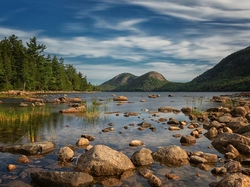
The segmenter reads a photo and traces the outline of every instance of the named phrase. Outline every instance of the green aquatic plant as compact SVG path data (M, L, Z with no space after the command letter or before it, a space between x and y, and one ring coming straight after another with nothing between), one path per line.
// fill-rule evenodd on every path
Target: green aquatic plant
M21 122L26 122L35 118L43 116L47 116L50 115L50 109L46 107L40 107L24 108L10 107L8 108L0 108L0 122L4 123L9 122L16 122L14 123Z
M78 116L82 117L86 119L88 123L90 123L94 124L98 122L102 119L105 121L106 119L106 114L105 114L108 108L108 102L109 104L110 100L100 102L99 100L98 102L96 98L92 98L91 101L86 102L85 106L86 106L85 110L81 110L78 112Z

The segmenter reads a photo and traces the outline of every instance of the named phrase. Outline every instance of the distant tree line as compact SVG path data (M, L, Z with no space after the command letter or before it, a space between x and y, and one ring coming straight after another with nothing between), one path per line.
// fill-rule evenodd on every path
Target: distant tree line
M17 36L13 35L0 41L0 90L20 90L33 91L37 90L54 91L95 91L100 89L98 87L93 85L87 81L87 77L80 72L78 72L74 66L69 64L65 65L62 58L58 59L55 55L52 57L48 54L45 56L44 50L46 49L46 46L42 44L38 44L36 37L31 38L29 42L26 42L27 47L23 45L22 40L19 40Z

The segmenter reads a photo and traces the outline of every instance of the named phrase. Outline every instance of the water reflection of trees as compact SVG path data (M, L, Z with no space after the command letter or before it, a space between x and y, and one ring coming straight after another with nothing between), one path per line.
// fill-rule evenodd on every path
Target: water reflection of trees
M58 113L51 113L50 111L49 115L41 116L34 116L30 119L29 120L24 122L18 121L13 122L13 121L8 122L0 123L0 142L4 144L17 144L31 142L41 141L45 141L49 139L53 139L56 133L56 129L61 127L63 124L64 119L63 116ZM8 106L4 109L8 110Z

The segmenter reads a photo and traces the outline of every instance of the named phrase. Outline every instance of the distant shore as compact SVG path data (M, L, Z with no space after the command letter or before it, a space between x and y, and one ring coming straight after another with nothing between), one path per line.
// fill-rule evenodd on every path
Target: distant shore
M42 94L62 94L79 93L96 93L96 91L30 91L14 90L9 90L7 91L1 91L0 93L0 97L28 97L33 95Z

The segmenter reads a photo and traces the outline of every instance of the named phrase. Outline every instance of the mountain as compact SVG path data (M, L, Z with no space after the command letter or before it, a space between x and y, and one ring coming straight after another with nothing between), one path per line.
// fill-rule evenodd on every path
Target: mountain
M187 87L192 91L250 91L250 47L241 50L233 53L220 61L219 63L209 70L198 76L190 82L185 85Z
M202 91L206 92L211 91L250 91L250 47L246 48L231 54L223 59L217 64L212 68L206 71L202 74L198 76L191 81L186 83L171 82L165 79L165 77L158 73L153 71L145 74L139 77L134 76L134 75L130 78L124 79L118 76L124 75L122 74L117 76L109 81L102 84L101 87L105 91ZM129 78L132 74L127 74L126 74Z
M162 86L168 82L163 75L162 75L157 72L151 71L139 77L133 76L130 74L124 73L126 74L121 74L106 82L100 85L101 88L105 91L152 91L156 89L160 89Z
M120 74L116 76L110 80L103 83L99 86L103 91L110 91L116 89L116 88L130 83L136 79L138 77L130 73L123 73L121 74Z

